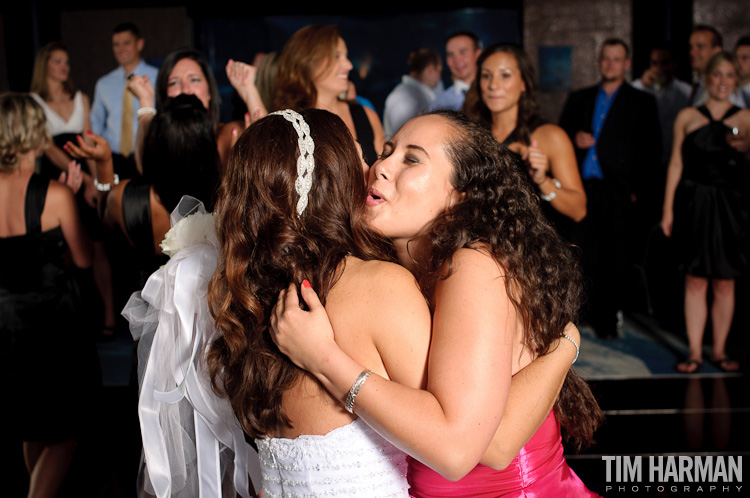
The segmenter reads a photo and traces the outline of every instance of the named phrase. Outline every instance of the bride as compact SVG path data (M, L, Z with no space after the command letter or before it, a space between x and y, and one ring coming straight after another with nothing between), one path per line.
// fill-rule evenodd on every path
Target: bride
M344 352L382 378L416 390L425 389L431 323L430 310L411 272L397 264L393 245L367 225L364 215L366 197L361 152L344 123L328 111L312 109L300 112L285 111L268 116L249 127L234 146L215 212L218 241L218 266L207 288L208 305L216 331L204 338L207 372L200 372L199 380L209 373L214 392L230 403L236 420L222 407L221 446L244 458L247 449L236 436L237 422L257 444L264 497L328 494L367 496L409 496L406 454L386 440L351 412L357 393L353 388L345 407L310 374L295 366L272 342L269 329L272 311L280 291L295 281L318 292L333 325L337 342ZM570 341L554 341L549 353L514 376L508 413L494 438L515 454L547 415L575 353ZM240 494L245 483L236 476L250 468L246 459L235 463L234 484ZM189 324L186 330L214 330L203 321L196 328ZM205 391L195 397L199 402L211 397ZM149 472L155 459L145 452ZM534 389L517 390L534 379ZM196 280L206 279L207 270L203 268ZM141 403L150 387L143 383ZM196 361L194 369L203 370L202 361Z

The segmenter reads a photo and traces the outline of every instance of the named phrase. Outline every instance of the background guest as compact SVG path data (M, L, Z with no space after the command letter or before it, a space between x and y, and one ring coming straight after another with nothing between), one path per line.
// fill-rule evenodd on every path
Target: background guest
M41 175L48 179L59 179L61 171L66 172L72 158L62 148L66 142L91 129L89 117L90 107L88 97L76 88L71 78L68 52L64 45L58 42L51 42L43 47L37 54L31 84L31 95L42 107L45 113L47 130L53 139L46 147L39 166ZM97 193L89 166L81 169L83 189L77 194L78 209L88 235L92 242L94 273L102 307L102 336L107 339L115 334L115 314L112 290L112 272L109 259L105 249L103 228L98 217L95 207Z
M270 110L316 108L330 111L339 116L344 122L362 147L365 159L368 165L372 165L381 151L385 141L382 122L375 111L352 100L343 100L339 97L349 90L348 76L353 66L348 57L347 47L337 26L309 25L295 32L286 43L279 55L274 91L273 106Z
M134 76L128 83L128 87L138 98L140 103L139 118L140 131L138 136L137 155L136 160L140 167L142 147L141 143L147 132L148 125L153 117L169 98L183 94L196 96L203 105L215 131L217 150L220 160L219 172L222 172L234 139L233 137L244 129L244 123L237 121L222 124L219 120L220 108L220 99L218 87L212 70L205 58L195 50L184 49L172 52L166 56L159 70L155 86L148 76Z
M719 52L710 59L706 68L705 85L707 96L707 104L682 110L676 119L674 147L668 172L661 226L665 234L675 239L680 269L685 273L684 313L689 345L689 357L677 365L678 372L693 373L701 369L703 339L708 313L708 289L711 288L713 299L710 310L713 335L712 361L722 371L737 371L740 364L727 356L726 345L734 313L735 297L735 279L745 274L748 268L748 242L750 238L747 220L750 215L748 200L748 185L750 174L747 159L727 142L727 133L735 127L746 133L750 127L750 111L736 106L729 101L739 80L739 69L730 53Z
M428 111L442 89L442 83L441 79L442 65L439 54L432 49L422 48L410 53L408 62L410 70L408 75L402 75L402 81L390 92L385 101L384 114L384 125L386 137L390 137L407 121L423 112Z
M477 69L477 59L482 51L482 42L475 33L468 31L460 31L450 35L446 42L446 64L451 72L452 85L439 94L431 106L431 110L446 109L458 111L462 108L466 94L476 75Z
M74 291L73 270L79 269L78 283L86 282L82 275L91 269L91 255L86 234L78 215L74 196L68 187L56 181L43 178L34 172L35 161L43 152L48 137L43 109L28 94L0 94L0 252L3 256L0 260L0 353L3 377L8 385L5 406L12 420L10 426L23 442L24 461L30 477L28 497L55 497L65 480L79 440L85 430L94 401L92 393L99 381L95 350L86 326L86 317L81 307L82 295ZM73 179L80 181L77 171Z
M131 92L126 91L126 82L131 75L144 75L153 81L157 78L158 69L142 60L140 55L145 43L137 26L131 23L124 23L116 26L113 31L112 42L113 52L119 67L100 78L96 83L90 117L92 130L96 134L102 136L110 145L113 152L115 173L121 178L130 178L137 175L135 160L133 155L138 125L137 114L140 104L134 100Z
M689 105L696 106L701 105L707 98L704 85L706 67L710 58L723 50L723 37L719 31L711 25L699 24L693 28L689 38L689 58L693 73L693 85ZM742 94L737 88L730 98L732 103L740 107L745 107L746 103Z
M739 87L742 92L746 104L750 104L750 36L742 36L736 44L734 54L740 69L740 76Z
M657 173L661 152L661 140L657 109L654 97L633 88L624 80L631 63L629 47L620 39L608 39L603 43L598 61L601 80L599 84L573 92L566 101L559 124L568 134L573 143L587 198L587 217L573 229L573 239L581 249L584 274L590 282L587 306L583 314L601 338L617 338L618 314L623 306L623 292L628 264L633 257L640 257L645 234L634 230L633 220L640 216L636 211L643 186Z
M160 245L170 227L170 214L183 195L190 195L202 201L208 211L213 207L213 197L219 181L218 165L219 161L213 120L209 118L203 102L196 95L180 95L168 99L149 125L143 143L143 176L121 181L101 196L103 219L106 225L115 229L120 236L121 246L132 247L131 257L122 257L123 264L134 263L123 279L120 299L127 299L131 292L143 285L150 274L163 264L165 258ZM108 144L102 137L92 135L95 146L89 146L79 139L77 144L69 143L65 148L78 157L85 157L95 160L100 183L113 181L112 156Z
M518 46L506 44L493 44L483 51L477 62L479 75L466 97L464 112L475 120L487 124L498 141L507 145L521 156L543 202L545 214L555 225L559 232L566 237L570 237L570 223L580 221L586 214L586 197L577 165L572 143L563 129L542 119L536 99L536 78L534 68L525 52Z

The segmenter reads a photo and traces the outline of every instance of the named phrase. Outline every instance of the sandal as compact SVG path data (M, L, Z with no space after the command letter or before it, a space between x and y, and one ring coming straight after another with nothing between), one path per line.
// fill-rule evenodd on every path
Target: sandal
M732 373L740 370L740 365L738 361L732 360L725 356L720 359L711 359L711 362L715 367L724 372Z
M703 367L703 362L699 360L691 358L689 358L684 361L677 364L675 368L679 373L683 373L688 374L696 373Z

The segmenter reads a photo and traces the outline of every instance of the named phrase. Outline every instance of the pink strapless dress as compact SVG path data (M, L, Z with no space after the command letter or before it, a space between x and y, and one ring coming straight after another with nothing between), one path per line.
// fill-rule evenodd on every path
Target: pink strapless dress
M503 496L508 498L517 497L533 498L552 497L559 498L600 497L595 493L591 492L568 465L563 456L560 428L554 415L551 411L539 429L513 460L507 468L497 471L481 464L476 467L462 479L456 482L449 481L428 467L409 457L408 480L411 486L410 495L415 498L460 497L486 498Z

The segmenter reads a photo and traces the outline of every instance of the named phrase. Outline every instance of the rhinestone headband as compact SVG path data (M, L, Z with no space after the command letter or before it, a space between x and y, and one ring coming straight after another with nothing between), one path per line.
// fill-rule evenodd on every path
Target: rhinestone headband
M314 143L310 134L310 130L309 126L300 114L292 110L287 109L270 113L272 115L280 115L292 124L298 135L298 143L300 154L297 160L297 177L295 183L295 189L299 197L296 208L298 216L301 216L308 204L308 195L311 188L312 180L312 174L315 167L314 158Z

